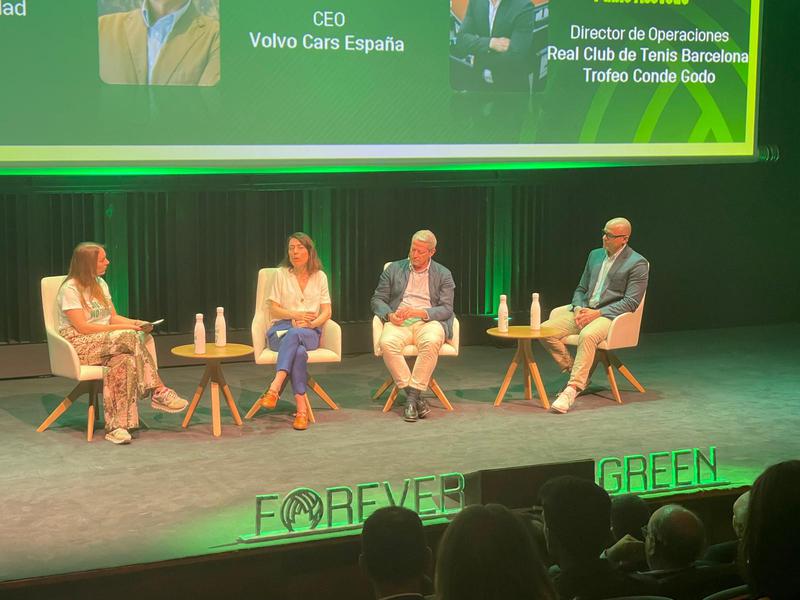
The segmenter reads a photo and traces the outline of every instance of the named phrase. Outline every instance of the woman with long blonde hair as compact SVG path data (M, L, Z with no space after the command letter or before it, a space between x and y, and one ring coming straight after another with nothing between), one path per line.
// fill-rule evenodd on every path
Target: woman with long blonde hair
M73 345L82 365L104 365L103 398L106 440L116 444L126 444L131 442L130 430L139 427L137 400L151 394L151 405L154 409L172 413L184 410L188 403L173 390L165 386L159 376L153 358L145 346L145 335L153 329L148 322L126 318L116 312L107 284L102 278L110 262L103 245L92 242L84 242L77 245L73 252L68 275L59 290L56 301L59 333Z
M295 232L288 238L286 255L276 276L268 297L272 322L267 334L267 342L270 349L278 352L275 377L261 398L261 404L266 408L274 408L287 377L291 380L297 408L293 428L301 431L308 427L307 403L307 352L319 348L322 326L331 316L331 305L327 277L323 270L312 239L304 232Z

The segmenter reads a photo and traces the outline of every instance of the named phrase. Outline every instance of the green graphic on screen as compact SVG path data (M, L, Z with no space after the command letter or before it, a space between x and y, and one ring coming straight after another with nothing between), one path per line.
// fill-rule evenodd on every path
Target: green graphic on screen
M746 159L754 157L761 0L642 0L627 2L595 0L502 0L495 9L490 0L333 0L323 3L316 0L175 0L167 13L158 15L147 0L27 0L2 3L0 11L0 76L8 93L0 95L0 167L84 165L421 165L562 160L721 158Z

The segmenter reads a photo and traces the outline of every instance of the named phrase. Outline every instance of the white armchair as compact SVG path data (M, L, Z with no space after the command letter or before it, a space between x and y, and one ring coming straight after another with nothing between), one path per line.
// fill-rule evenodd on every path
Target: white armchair
M618 316L613 319L606 339L598 345L596 358L592 370L596 367L598 359L604 364L605 369L614 398L618 403L622 403L614 372L615 367L634 386L637 391L644 393L645 389L615 354L613 350L638 346L641 323L646 293L636 310ZM552 319L569 310L572 305L567 305L553 308L548 318ZM563 342L568 345L577 346L579 336L576 334L564 337Z
M447 340L442 345L439 351L439 356L458 356L459 350L460 323L454 315L453 324L453 336L451 340ZM392 389L383 409L383 413L390 411L398 394L398 389L390 375L372 396L372 401L380 398L391 385ZM374 356L379 357L383 356L379 343L384 324L378 317L374 315L372 325L373 347ZM453 411L452 406L434 377L430 378L429 387L436 397L448 411ZM403 357L416 357L419 349L414 345L407 345L402 351ZM390 263L386 262L384 266L384 271Z
M269 303L267 297L277 272L277 268L264 268L259 270L256 297L255 311L251 327L252 342L256 364L263 365L273 365L277 363L278 353L269 349L266 342L266 334L271 322ZM341 362L341 326L330 318L322 327L319 349L308 351L308 363L336 363ZM338 410L338 406L314 378L309 375L308 380L309 387L333 410ZM257 399L246 415L246 419L252 418L260 408L260 403ZM314 418L309 404L309 416L312 422Z
M70 343L57 332L56 325L56 317L57 313L56 298L65 276L52 276L41 279L41 288L43 315L46 332L50 364L53 375L75 380L79 383L50 414L36 431L43 432L69 408L75 400L85 393L89 393L89 403L87 419L87 441L92 441L95 423L99 412L98 395L102 390L104 366L89 366L81 365L76 352ZM157 364L155 346L152 336L147 336L146 346Z

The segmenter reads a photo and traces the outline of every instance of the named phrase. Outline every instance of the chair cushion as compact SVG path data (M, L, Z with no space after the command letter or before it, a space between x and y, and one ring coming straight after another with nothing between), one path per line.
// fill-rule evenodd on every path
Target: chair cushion
M320 348L319 349L308 352L308 360L309 364L314 363L330 363L341 362L341 357L331 350ZM267 348L260 353L256 358L256 364L273 364L277 363L278 353Z
M82 381L99 380L103 379L104 366L80 366L80 373L79 380Z

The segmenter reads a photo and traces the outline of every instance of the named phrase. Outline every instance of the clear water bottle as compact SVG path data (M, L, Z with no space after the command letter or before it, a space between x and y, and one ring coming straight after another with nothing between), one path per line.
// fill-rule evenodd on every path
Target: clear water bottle
M541 310L538 293L532 293L532 300L530 310L530 326L531 330L535 331L539 331L541 328Z
M194 354L206 354L206 333L202 313L196 313L196 322L194 330Z
M502 333L507 333L509 326L509 315L506 295L500 295L500 302L498 310L498 330Z
M215 332L215 346L220 347L224 347L226 344L226 325L223 307L216 307Z

